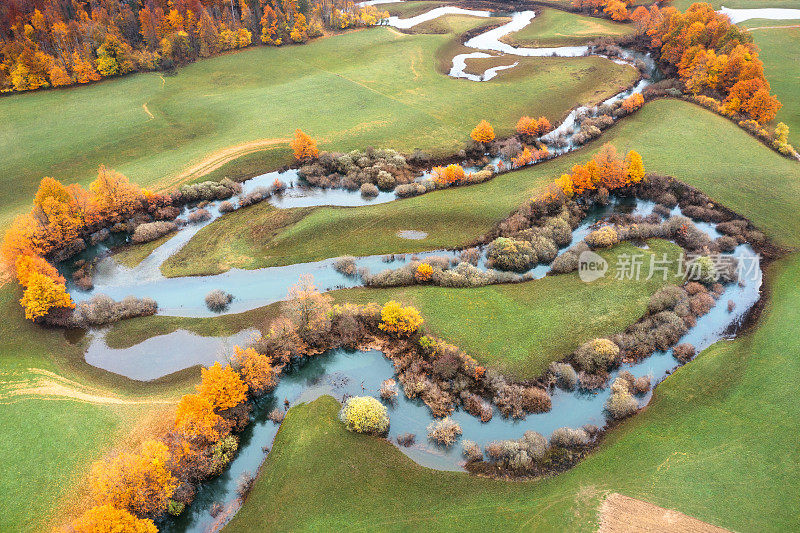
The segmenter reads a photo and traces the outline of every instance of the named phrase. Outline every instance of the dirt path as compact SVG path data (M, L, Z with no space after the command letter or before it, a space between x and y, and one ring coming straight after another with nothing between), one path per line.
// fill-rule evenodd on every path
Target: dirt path
M773 29L794 28L800 28L800 25L784 25L780 26L766 26L747 28L746 31L751 31L765 29Z
M202 177L221 167L227 163L245 155L266 149L272 146L288 143L290 139L280 138L275 138L271 139L260 139L241 144L228 147L217 151L207 156L200 161L192 165L181 172L173 178L168 180L164 180L158 184L158 189L164 189L176 186L176 185Z
M600 509L600 524L599 533L657 533L724 533L728 531L673 510L666 509L652 504L616 493L612 493L603 502Z
M167 400L129 400L115 396L105 394L101 391L78 383L46 370L34 368L28 368L26 373L17 380L13 374L5 376L0 385L0 404L13 403L20 400L33 398L47 400L74 400L97 404L138 405L151 404L169 404L174 402Z
M151 113L147 106L147 103L143 103L142 106L143 111L150 117L149 120L151 120L155 119L154 115Z

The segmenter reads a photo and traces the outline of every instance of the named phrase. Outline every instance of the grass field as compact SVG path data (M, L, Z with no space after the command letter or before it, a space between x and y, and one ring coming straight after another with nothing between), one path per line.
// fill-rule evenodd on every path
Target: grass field
M502 39L503 41L516 46L526 46L549 47L581 45L600 37L619 37L633 34L634 28L629 24L622 24L600 18L574 14L556 9L542 9L536 16L530 24L521 30Z
M5 97L0 102L0 207L0 222L27 207L41 177L46 175L87 185L101 163L116 169L141 184L156 187L172 185L182 169L221 149L261 139L288 139L299 126L319 140L322 148L345 150L372 145L410 151L418 147L434 153L451 152L460 147L476 123L485 117L507 133L521 114L546 115L555 121L577 103L602 99L635 78L633 69L597 58L545 61L526 78L479 84L449 78L436 71L436 54L454 35L404 35L387 28L377 28L320 39L304 46L257 47L200 61L178 70L177 75L138 74L89 86ZM240 172L251 174L259 163L251 153ZM275 150L266 150L263 162L275 166ZM240 174L235 164L228 164L225 173ZM509 102L501 106L485 106L488 101Z
M275 208L267 204L258 205L221 218L200 231L183 249L164 264L161 271L170 276L217 272L233 266L247 268L289 264L345 255L365 255L419 251L465 245L480 236L537 190L577 163L583 163L605 142L612 142L621 150L635 149L642 154L647 170L672 175L707 191L713 198L749 217L772 237L783 243L800 240L800 228L793 220L795 200L800 194L800 165L779 155L761 144L728 120L692 104L676 100L658 100L648 104L635 115L622 121L585 148L542 164L500 176L484 184L439 191L414 198L359 208L318 208L271 239L260 239L258 232L241 231L242 225L258 229L275 218ZM401 229L414 229L429 233L426 239L411 242L395 235Z
M335 416L340 404L328 397L291 409L244 507L225 530L229 532L328 529L346 528L351 531L424 529L432 531L466 530L595 531L598 505L606 493L617 492L654 503L736 531L792 531L800 528L795 502L800 485L800 465L795 459L800 410L795 400L794 385L800 377L800 350L793 332L800 317L800 255L773 265L774 295L756 331L733 342L718 343L660 384L648 409L617 427L605 440L598 451L570 471L551 478L530 482L493 481L457 473L437 472L420 467L383 440L348 433Z

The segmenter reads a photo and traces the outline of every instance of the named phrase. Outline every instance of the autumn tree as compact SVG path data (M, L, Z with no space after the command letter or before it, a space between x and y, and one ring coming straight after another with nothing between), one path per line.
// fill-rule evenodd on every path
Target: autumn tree
M217 361L212 367L201 369L201 383L196 387L201 398L208 400L216 413L235 407L247 400L248 388L239 375L229 366L223 366Z
M317 146L316 141L299 129L296 129L294 139L291 141L290 146L293 150L295 159L299 161L309 159L313 159L317 158L319 152Z
M89 483L93 498L97 505L108 505L118 509L124 509L140 516L154 515L164 511L177 486L177 481L166 466L170 456L167 446L160 441L150 440L142 444L141 450L139 454L122 453L108 460L94 463L91 470Z
M644 176L645 172L644 167L643 160L641 156L638 152L631 150L626 156L625 162L627 174L628 183L635 184L640 182Z
M271 390L277 385L278 381L277 374L271 360L268 356L259 353L253 348L242 349L235 345L234 350L234 360L239 367L244 381L248 388L254 395L259 396Z
M489 122L485 120L481 120L478 124L472 131L470 136L475 142L482 143L486 143L490 142L495 139L495 134L493 129Z
M435 181L444 185L450 185L458 182L464 179L466 175L464 168L460 165L456 164L451 164L445 167L443 166L437 166L432 169L432 173Z
M30 320L35 320L45 316L53 309L58 308L74 308L75 304L67 293L64 284L44 274L37 272L31 272L27 277L27 287L24 292L20 302L24 309L26 318Z
M227 434L230 429L222 417L215 412L212 403L206 398L198 394L185 394L179 402L175 419L175 427L184 434L193 438L199 438L214 443Z
M156 533L159 531L151 519L140 519L125 510L107 504L91 508L72 523L71 530L75 533Z
M144 198L142 191L137 185L131 183L126 176L102 166L98 170L98 177L90 185L93 206L97 216L105 220L126 216L139 206Z
M297 325L298 334L307 342L314 344L319 340L319 336L327 331L330 325L329 315L332 299L330 295L320 293L316 286L312 274L303 274L297 284L290 287L286 301L283 305L284 315Z
M381 311L381 321L379 325L379 329L400 337L407 337L412 335L418 331L423 322L418 310L411 306L403 306L398 302L393 300L386 303Z

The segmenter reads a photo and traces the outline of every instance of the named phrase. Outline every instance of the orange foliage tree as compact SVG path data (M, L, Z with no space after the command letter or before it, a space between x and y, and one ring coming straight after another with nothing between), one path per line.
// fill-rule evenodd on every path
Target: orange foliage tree
M725 100L725 113L739 112L748 115L763 124L773 119L781 104L776 97L769 94L770 87L764 76L764 69L751 34L731 22L728 16L715 12L711 5L706 3L695 3L682 13L673 7L659 9L657 5L651 7L647 18L640 10L638 17L642 24L646 21L651 46L661 50L661 59L677 68L679 77L688 92L695 95L703 95Z
M250 392L256 395L261 395L273 389L278 384L278 379L277 374L271 360L268 356L259 353L252 348L242 349L235 345L234 350L234 360L239 367L242 377Z
M598 153L594 155L592 159L584 165L574 165L570 174L565 174L556 180L556 184L566 196L579 195L587 191L594 190L601 187L610 190L616 189L638 183L643 179L645 173L643 161L641 155L633 150L629 151L624 160L620 158L615 147L610 144L605 144Z
M449 185L464 179L466 175L462 166L457 164L451 164L446 167L438 166L433 168L432 171L435 181L445 185Z
M485 120L481 120L477 126L473 129L470 136L476 142L482 143L486 143L490 142L495 139L495 134L493 129L489 122Z
M298 160L313 159L317 157L319 153L316 142L308 135L298 128L296 129L294 139L291 141L290 145L293 150L295 159Z
M219 412L237 406L247 400L247 394L248 388L239 375L229 366L223 366L217 361L212 367L201 369L201 383L197 387L199 395L210 402L215 412Z
M230 428L226 426L224 419L214 411L214 407L208 399L198 394L186 394L181 398L176 412L175 423L176 428L186 435L200 438L210 442L215 442L227 434Z
M165 510L177 486L177 481L166 466L170 456L168 449L162 442L151 440L143 443L140 454L122 453L106 461L96 462L92 467L90 475L90 488L94 501L99 505L109 505L119 509L124 509L138 515L146 515L157 514Z

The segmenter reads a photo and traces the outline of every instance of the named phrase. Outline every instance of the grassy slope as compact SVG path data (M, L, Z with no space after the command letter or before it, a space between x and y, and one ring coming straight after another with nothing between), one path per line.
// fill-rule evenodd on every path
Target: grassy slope
M642 110L608 130L601 139L576 152L536 166L503 175L483 184L440 191L414 198L359 208L319 208L272 239L263 240L241 231L242 225L265 225L274 215L274 207L263 204L221 218L199 232L181 251L166 262L162 269L166 275L187 275L199 272L218 272L230 266L250 268L288 264L350 254L357 255L409 252L466 245L485 232L538 189L577 163L583 163L605 142L612 142L621 150L635 149L642 154L647 170L673 175L705 190L717 200L749 217L779 242L800 241L800 226L794 223L794 201L800 194L800 165L781 156L759 143L731 122L697 106L679 100L659 100L647 104ZM403 228L426 231L430 237L417 241L402 239L395 234Z
M511 34L502 40L510 44L518 46L536 46L547 47L581 45L597 38L606 36L617 37L631 34L634 30L631 25L618 23L600 18L574 14L556 9L542 9L530 24L518 32Z
M201 61L180 69L176 75L163 78L155 73L134 75L89 86L5 97L0 102L0 222L27 206L40 178L45 175L87 184L100 164L107 164L143 185L167 185L182 168L219 149L258 139L285 139L299 126L317 138L323 148L345 150L372 145L410 151L418 147L437 153L453 151L483 117L510 130L521 113L543 114L555 119L577 103L595 100L633 78L634 70L595 58L543 61L541 69L526 79L478 84L451 79L436 72L435 52L455 36L451 35L403 35L383 27L321 39L304 46L258 47ZM486 106L484 102L497 99L510 105ZM266 160L275 160L268 150ZM252 172L252 157L246 168ZM155 119L145 113L144 104Z
M642 254L646 270L651 252L660 258L663 253L677 256L679 249L674 245L663 241L651 241L652 250L643 251L627 244L603 252L610 264L607 277L590 284L581 281L576 274L551 276L525 283L466 289L458 289L424 286L384 289L355 289L336 293L336 299L359 302L384 302L395 298L420 308L429 330L462 348L484 364L520 378L533 378L541 375L551 361L562 359L584 341L621 331L644 314L649 296L665 283L662 276L655 276L649 281L623 281L614 279L618 257L624 254Z
M756 29L752 33L755 41L761 50L760 57L764 63L766 76L770 83L773 93L777 95L783 105L776 118L776 122L781 120L788 125L790 129L789 142L796 146L800 145L800 45L800 28L793 27ZM745 26L753 27L800 24L800 20L790 21L759 20L746 21Z
M774 266L774 295L756 331L733 342L718 343L660 385L648 409L624 423L607 437L600 450L568 473L544 480L522 483L509 483L423 469L384 441L347 433L335 418L338 402L328 397L291 410L248 501L226 530L232 532L244 531L329 529L370 530L375 529L478 530L591 531L596 527L596 508L605 493L614 491L676 509L706 521L738 531L788 531L800 528L795 502L800 483L796 450L799 408L794 396L794 385L800 377L800 352L793 332L800 317L800 257L795 256Z
M154 405L112 405L26 394L13 395L14 388L41 386L39 370L54 373L90 387L90 393L133 399L171 398L184 390L187 384L169 380L146 386L138 385L87 365L82 359L84 344L72 345L67 343L62 332L38 327L23 319L17 300L19 296L17 288L7 284L0 289L0 306L3 310L3 319L0 323L0 376L2 380L0 387L0 425L3 429L0 451L4 466L0 475L0 490L5 496L5 511L0 516L0 530L41 530L68 496L74 494L76 484L83 483L90 464L126 436L137 423L156 409Z

